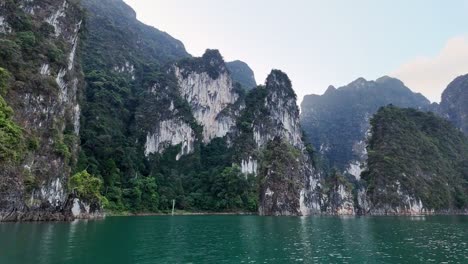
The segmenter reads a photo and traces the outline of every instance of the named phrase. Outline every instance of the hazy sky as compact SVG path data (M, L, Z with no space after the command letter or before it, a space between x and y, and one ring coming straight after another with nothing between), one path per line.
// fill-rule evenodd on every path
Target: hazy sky
M468 0L378 0L320 0L239 0L231 1L209 0L124 0L135 9L140 20L170 34L184 43L188 52L195 56L201 56L206 48L217 48L227 61L239 59L248 63L254 71L258 83L262 83L272 68L281 69L289 75L300 101L305 94L322 94L329 85L342 86L360 77L372 80L384 75L399 77L414 91L421 92L432 101L440 101L440 94L450 81L457 76L468 72Z

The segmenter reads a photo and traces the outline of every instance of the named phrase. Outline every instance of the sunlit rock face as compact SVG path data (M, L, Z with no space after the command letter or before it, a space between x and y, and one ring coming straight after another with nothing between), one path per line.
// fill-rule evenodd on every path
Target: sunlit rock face
M343 215L354 215L355 213L354 202L354 198L352 193L345 185L341 184L339 184L335 194L332 198L334 201L332 202L334 206L332 206L332 214Z
M77 198L70 198L69 203L67 206L69 211L71 211L71 216L75 219L101 219L105 217L105 215L102 211L99 204L93 203L88 203L81 200Z
M303 143L301 139L302 135L299 120L299 110L296 103L296 96L294 92L290 81L286 74L275 70L268 76L265 87L267 94L263 103L269 114L266 120L258 120L258 123L254 127L254 137L256 144L260 147L265 145L270 140L277 136L282 138L292 145L299 148L303 148Z
M231 77L219 52L215 50L208 50L201 59L193 59L193 63L190 66L183 63L179 63L174 66L174 73L178 81L181 95L188 102L192 109L193 114L198 123L203 126L203 143L209 143L213 138L220 137L224 137L232 129L235 124L235 119L227 113L227 108L232 105L238 100L238 96L234 89Z
M181 149L179 153L176 158L178 160L181 156L192 153L194 149L195 134L189 124L185 123L180 120L166 120L159 123L159 125L156 130L152 133L148 133L146 140L145 149L145 155L156 153L162 153L169 146L173 146L181 144Z
M5 17L1 16L0 17L0 34L12 33L11 32L11 28L8 22L7 22Z
M396 181L392 186L381 187L378 191L382 197L386 197L390 195L394 195L398 202L394 204L389 203L379 204L370 204L373 206L369 209L368 213L374 215L421 215L434 214L435 211L427 208L419 198L415 197L415 195L403 190L400 182Z
M61 49L63 56L63 63L58 63L45 54L36 54L34 65L38 65L36 70L37 74L30 77L47 84L40 86L26 82L20 91L10 90L5 99L15 112L15 119L28 135L33 135L39 143L37 149L28 151L21 166L14 168L6 168L0 172L2 179L0 183L0 220L58 220L67 218L63 213L68 196L67 183L71 170L71 166L76 160L78 148L78 140L80 117L79 95L83 87L83 79L80 64L76 61L83 15L81 10L75 2L59 0L47 1L29 0L27 1L16 1L15 4L30 21L38 25L47 24L51 27L50 35L44 37L44 41L48 41ZM7 21L8 14L3 14L3 9L0 13L0 34L11 34L17 30ZM70 134L69 138L75 137L67 145L68 153L58 152L56 147L64 143L65 134ZM34 185L25 186L24 178L34 179ZM45 85L53 88L54 84L56 88L44 89ZM32 31L40 29L32 28Z
M255 174L257 173L258 165L258 161L254 159L251 158L253 157L250 157L246 160L242 160L241 165L241 169L242 173L247 174Z
M437 211L424 204L422 200L413 192L404 189L399 179L391 184L379 187L375 192L372 197L365 196L363 192L360 191L358 195L358 199L364 214L379 215L429 215L437 213L450 213L452 210L448 204L445 208ZM384 199L389 197L393 197L393 203ZM375 202L376 199L380 202Z

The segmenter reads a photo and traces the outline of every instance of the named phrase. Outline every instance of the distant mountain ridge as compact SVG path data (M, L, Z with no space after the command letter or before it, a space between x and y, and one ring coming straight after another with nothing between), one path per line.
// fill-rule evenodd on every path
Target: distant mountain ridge
M430 106L430 102L423 95L414 93L398 79L385 76L373 81L368 81L363 78L359 78L345 86L338 88L330 86L323 95L306 95L301 105L301 123L310 141L314 145L315 149L325 156L329 167L336 167L343 172L348 172L358 177L361 171L360 166L366 158L365 146L366 134L370 127L369 120L380 107L390 104L401 107L410 107L418 109L425 109Z
M452 81L444 91L442 95L442 99L439 108L439 112L442 116L450 121L463 132L468 136L468 74L457 77L457 78Z

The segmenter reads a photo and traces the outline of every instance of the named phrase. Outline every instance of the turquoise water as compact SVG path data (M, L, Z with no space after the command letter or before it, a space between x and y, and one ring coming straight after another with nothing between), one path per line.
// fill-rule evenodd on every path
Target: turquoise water
M158 263L444 263L468 263L468 217L457 216L425 217L353 217L349 218L327 217L270 217L248 216L151 216L147 217L109 217L102 221L79 221L71 223L0 223L0 263L16 264L21 263Z

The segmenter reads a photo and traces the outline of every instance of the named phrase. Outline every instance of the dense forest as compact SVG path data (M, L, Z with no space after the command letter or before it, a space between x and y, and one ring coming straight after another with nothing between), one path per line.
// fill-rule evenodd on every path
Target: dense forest
M449 122L430 113L426 113L413 109L402 109L391 106L381 108L371 120L371 135L368 147L369 154L368 161L368 168L361 177L368 183L368 197L375 207L404 207L408 202L406 197L418 198L427 210L453 210L466 208L468 204L468 139Z

